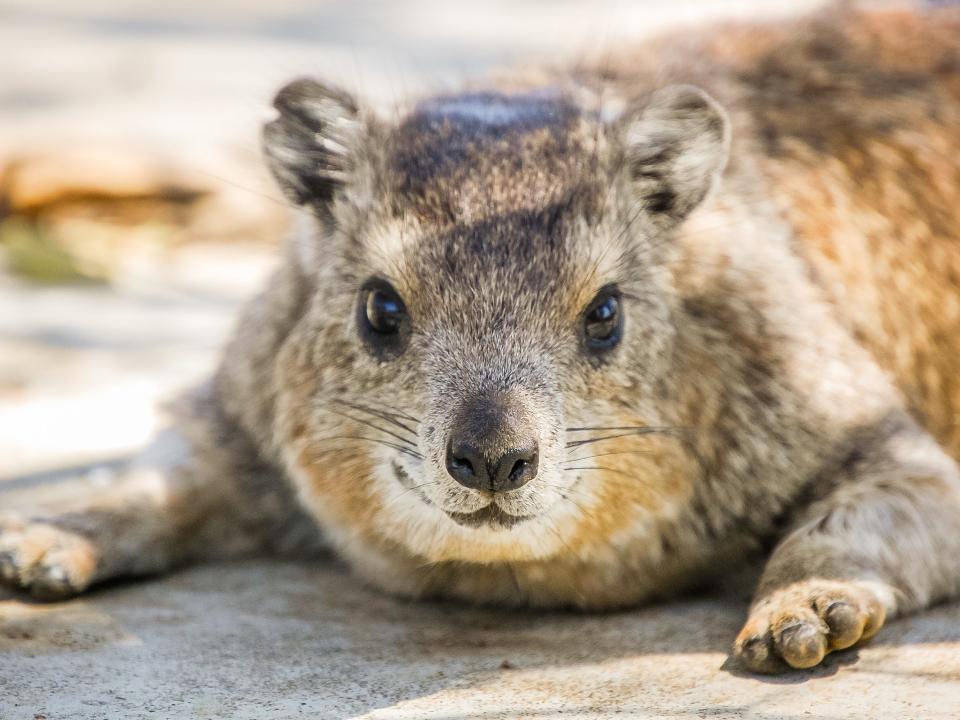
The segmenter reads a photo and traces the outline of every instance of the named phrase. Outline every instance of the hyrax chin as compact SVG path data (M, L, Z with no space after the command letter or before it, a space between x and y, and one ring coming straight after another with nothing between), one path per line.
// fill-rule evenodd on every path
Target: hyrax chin
M281 268L246 312L214 380L181 403L176 424L132 470L127 482L70 514L5 520L0 537L3 578L40 596L68 596L111 576L152 572L200 558L329 544L370 582L396 593L518 605L600 608L635 604L730 570L740 558L773 547L734 652L756 671L807 667L874 634L888 618L957 594L960 577L959 385L960 273L960 19L954 10L932 14L846 14L794 25L728 28L678 43L668 39L594 67L419 101L393 123L372 115L348 93L310 80L292 82L276 96L277 117L263 129L266 160L301 217Z

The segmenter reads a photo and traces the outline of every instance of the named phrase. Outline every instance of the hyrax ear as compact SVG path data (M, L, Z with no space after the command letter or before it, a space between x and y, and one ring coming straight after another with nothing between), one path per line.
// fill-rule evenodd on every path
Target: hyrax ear
M265 125L262 132L262 146L269 167L285 194L295 203L323 208L332 200L336 192L346 181L353 164L353 156L362 128L357 104L349 94L309 79L298 79L284 86L275 97L273 105L279 113L278 117Z
M702 201L718 181L726 161L729 143L729 123L725 111L706 93L692 85L674 85L657 91L642 110L627 122L625 129L625 153L626 166L637 191L649 212L665 220L680 221Z

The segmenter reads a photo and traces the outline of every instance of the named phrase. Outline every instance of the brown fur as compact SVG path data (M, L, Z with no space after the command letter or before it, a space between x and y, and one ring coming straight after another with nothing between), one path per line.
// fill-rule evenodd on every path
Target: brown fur
M179 413L180 459L159 461L152 494L137 480L76 516L8 522L0 536L0 570L7 579L40 594L70 594L106 577L159 570L194 558L317 545L314 529L368 581L395 593L517 605L618 607L670 595L772 547L735 654L760 672L808 666L877 632L885 619L960 593L960 495L957 360L960 344L960 12L927 13L834 11L806 21L770 26L734 26L652 42L638 49L487 90L427 99L388 125L343 92L300 80L281 91L264 139L268 162L304 219L275 278L245 314L216 378ZM443 468L456 409L494 391L532 422L539 447L539 475L521 488L495 495L458 485ZM410 324L395 345L383 350L363 334L365 282L389 282L404 303ZM609 352L590 354L581 335L587 306L609 286L620 291L625 334ZM512 523L467 525L457 519L493 508Z

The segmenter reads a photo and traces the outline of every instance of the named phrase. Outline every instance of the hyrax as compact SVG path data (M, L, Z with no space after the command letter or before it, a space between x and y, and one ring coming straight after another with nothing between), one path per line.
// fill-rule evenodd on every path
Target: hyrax
M119 487L68 514L4 520L1 543L3 578L40 596L65 596L111 577L155 572L196 559L328 544L367 581L392 593L517 606L621 607L676 593L763 550L770 554L734 653L759 672L807 667L878 632L885 619L955 596L960 588L960 159L960 12L944 9L926 14L834 12L811 21L771 26L732 26L666 39L598 63L418 102L393 122L376 117L344 91L303 79L282 88L262 138L269 166L303 218L279 270L245 314L213 380L179 405L177 422Z

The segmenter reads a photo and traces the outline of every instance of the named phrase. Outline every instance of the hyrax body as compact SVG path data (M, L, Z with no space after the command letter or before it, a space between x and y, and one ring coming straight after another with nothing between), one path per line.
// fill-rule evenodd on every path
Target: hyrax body
M669 38L607 61L518 83L427 99L389 124L364 111L350 96L308 80L282 89L263 141L270 166L303 217L279 271L245 313L214 380L181 404L177 425L141 462L125 485L69 514L5 521L0 541L5 580L41 595L70 595L108 577L157 571L193 559L328 543L368 582L398 594L516 605L604 608L637 604L699 582L757 551L771 551L735 652L758 671L808 666L875 633L888 618L956 595L960 589L960 381L960 14L943 10L929 15L838 13L791 25L721 28L699 37Z

